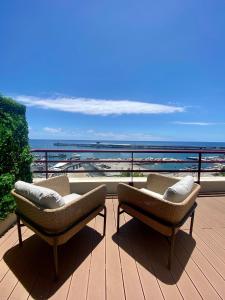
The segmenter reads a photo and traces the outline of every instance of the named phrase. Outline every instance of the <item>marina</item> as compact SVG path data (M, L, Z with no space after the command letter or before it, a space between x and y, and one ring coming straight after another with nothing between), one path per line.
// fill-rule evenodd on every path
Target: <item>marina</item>
M194 175L198 173L199 164L201 165L201 169L203 176L218 176L221 171L225 169L225 156L223 152L225 148L225 143L202 143L194 142L190 143L186 142L124 142L105 141L59 140L31 140L30 145L32 149L33 161L31 168L35 177L45 177L48 169L48 176L54 176L63 172L73 177L96 177L100 176L111 177L130 176L133 169L133 176L146 176L152 172L158 172L171 173L175 176L183 175L189 173ZM203 151L200 164L198 151Z
M114 177L123 176L125 171L129 172L132 168L135 173L136 171L136 176L145 176L151 172L164 169L165 173L168 170L174 169L174 174L177 170L195 172L198 170L198 158L194 157L188 157L180 159L173 157L154 157L150 156L142 158L140 157L134 159L133 161L129 158L114 157L104 158L100 158L96 156L92 157L82 157L80 154L74 153L72 155L54 156L55 160L49 160L48 163L49 176L52 176L58 171L59 172L74 172L73 176L97 177L100 176ZM202 171L208 172L217 169L221 170L225 168L225 164L221 163L221 157L210 156L212 157L202 158ZM32 164L32 171L44 172L46 168L46 164L44 160L44 155L35 156L35 160ZM40 174L39 177L45 176L44 174ZM60 160L60 156L65 159ZM50 154L48 157L52 157ZM53 171L52 175L51 175L51 171Z

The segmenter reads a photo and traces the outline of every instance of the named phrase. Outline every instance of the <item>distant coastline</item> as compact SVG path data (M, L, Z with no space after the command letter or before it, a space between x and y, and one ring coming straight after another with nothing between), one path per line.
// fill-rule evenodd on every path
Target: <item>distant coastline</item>
M159 146L138 144L132 144L112 143L99 142L91 143L69 143L61 142L57 142L52 144L55 146L66 146L64 147L72 146L82 148L97 148L102 149L106 148L131 149L155 149L159 148ZM164 149L181 149L185 150L187 149L191 150L200 149L225 149L225 147L211 146L212 147L206 146L190 146L192 145L184 146L179 145L175 146L176 145L171 146L161 145L160 147Z
M81 149L90 148L94 149L105 148L130 149L144 149L149 148L153 149L155 148L172 149L170 148L177 149L225 149L225 142L180 142L170 141L172 142L164 141L166 142L160 141L115 141L109 140L105 141L91 140L61 140L39 139L30 139L29 142L31 148L62 149L66 148L67 149Z

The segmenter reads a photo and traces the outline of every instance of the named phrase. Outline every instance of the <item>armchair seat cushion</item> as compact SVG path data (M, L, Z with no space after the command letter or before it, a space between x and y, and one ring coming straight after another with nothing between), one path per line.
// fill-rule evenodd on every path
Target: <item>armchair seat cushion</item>
M161 200L163 199L163 195L159 193L151 191L151 190L145 188L141 188L140 191L150 196L158 199Z
M63 202L64 200L65 205L70 203L75 200L78 200L81 196L80 194L72 193L70 194L69 194L63 197Z
M58 208L64 205L65 204L63 199L61 195L51 189L44 187L37 186L32 184L21 181L17 181L15 184L15 191L19 194L25 197L40 207L53 209Z

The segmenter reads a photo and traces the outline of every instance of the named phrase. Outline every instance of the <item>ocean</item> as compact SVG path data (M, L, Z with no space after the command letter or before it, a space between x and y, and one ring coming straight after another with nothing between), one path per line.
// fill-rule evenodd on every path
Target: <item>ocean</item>
M61 149L82 150L80 149L90 150L90 153L79 153L81 159L93 158L106 159L112 158L113 159L126 159L131 158L131 154L127 153L91 153L92 150L99 149L99 147L95 146L90 147L90 143L91 144L99 143L99 141L95 140L64 140L30 139L29 142L31 149L54 149L58 150ZM107 144L120 144L124 145L121 148L117 147L116 150L126 150L125 145L127 144L134 146L141 146L157 147L161 148L166 147L178 147L187 148L191 147L206 148L220 148L225 149L225 142L180 142L144 141L112 141L101 141L100 143ZM149 158L163 158L186 159L191 156L192 157L197 156L190 153L180 154L172 153L174 154L160 153L134 153L134 159ZM191 163L168 163L164 164L160 163L156 163L152 164L147 164L143 167L146 169L155 169L153 170L161 169L165 170L172 169L176 170L181 169L192 167L193 169L197 167L197 163L189 164ZM212 168L214 164L208 163L203 163L203 168ZM71 158L72 153L67 154L67 158ZM101 150L114 150L110 148L105 148ZM70 144L70 146L60 145L58 144ZM78 146L71 146L71 144L75 144ZM127 149L130 150L131 146Z
M106 141L100 141L100 143L119 144L144 145L148 146L161 147L169 146L170 147L178 147L176 146L185 147L206 147L211 148L215 147L220 148L225 148L225 142L180 142L170 141L172 142L164 141L115 141L110 140ZM100 140L63 140L43 139L30 139L29 142L31 148L40 149L38 148L51 149L76 149L74 146L57 146L53 145L56 143L79 144L85 144L96 143ZM79 147L76 148L78 149Z

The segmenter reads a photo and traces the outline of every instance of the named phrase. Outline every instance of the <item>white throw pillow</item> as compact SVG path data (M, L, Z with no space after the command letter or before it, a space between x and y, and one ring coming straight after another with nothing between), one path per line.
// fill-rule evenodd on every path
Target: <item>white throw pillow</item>
M163 195L160 194L144 188L142 188L139 190L146 194L153 197L153 198L162 199L163 199Z
M54 209L60 207L64 205L63 197L56 192L54 190L43 187L38 186L28 183L21 181L17 181L15 184L15 189L17 193L25 197L26 198L42 207Z
M189 176L186 176L172 186L168 188L167 189L164 194L163 197L165 200L177 203L182 202L191 192L194 184L194 180L192 176L188 175Z
M69 194L63 197L63 200L65 204L67 204L73 201L74 200L76 200L80 198L81 196L81 195L74 193L70 194Z

